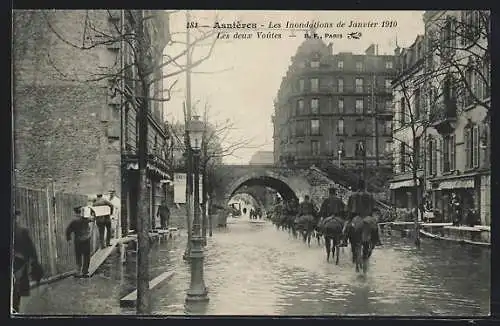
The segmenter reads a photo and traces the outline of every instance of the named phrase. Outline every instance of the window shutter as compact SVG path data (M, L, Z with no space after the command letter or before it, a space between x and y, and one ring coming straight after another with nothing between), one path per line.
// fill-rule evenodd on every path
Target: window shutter
M432 160L432 174L436 174L437 172L437 155L438 149L437 147L438 143L437 139L434 139L433 142Z
M471 149L470 147L471 141L470 128L468 128L464 130L464 140L465 146L466 164L466 168L470 168L471 166L471 157L470 153Z
M451 135L450 138L450 151L449 149L450 155L450 170L455 170L456 168L455 164L456 160L456 154L455 149L456 151L455 142L455 135Z
M440 140L439 138L439 146L438 150L439 154L439 172L442 173L444 172L444 141L442 137Z
M431 165L432 161L432 140L428 140L430 141L427 141L427 147L426 145L427 154L425 160L427 172L430 175L432 175L432 169Z
M473 134L472 132L473 138L473 144L472 142L473 150L473 166L475 167L479 167L479 125L478 127L477 125L473 127Z

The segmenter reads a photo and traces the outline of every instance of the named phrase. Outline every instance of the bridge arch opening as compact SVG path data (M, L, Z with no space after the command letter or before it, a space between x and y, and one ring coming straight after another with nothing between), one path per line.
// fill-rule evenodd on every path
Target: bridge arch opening
M229 200L242 188L246 186L250 187L253 186L258 186L267 187L273 189L280 194L281 197L286 201L294 199L294 200L298 200L298 197L292 188L284 181L278 178L270 176L251 176L243 180L239 180L229 191L227 198Z

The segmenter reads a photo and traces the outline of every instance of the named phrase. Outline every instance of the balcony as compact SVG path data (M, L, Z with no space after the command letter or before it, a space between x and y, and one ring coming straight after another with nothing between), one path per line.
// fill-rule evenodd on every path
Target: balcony
M432 126L437 130L439 134L443 135L452 133L456 126L457 119L456 100L449 100L444 103L433 108L430 113L429 120L432 121Z

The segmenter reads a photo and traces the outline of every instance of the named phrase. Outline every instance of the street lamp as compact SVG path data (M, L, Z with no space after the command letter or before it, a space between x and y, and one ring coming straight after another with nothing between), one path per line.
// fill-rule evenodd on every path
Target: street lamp
M340 169L341 166L341 160L342 150L338 150L338 163Z
M203 302L209 300L206 287L204 282L203 269L204 254L203 251L203 238L201 232L199 197L199 162L200 152L204 130L204 123L199 120L199 116L193 116L193 119L189 122L188 131L190 142L190 147L193 152L194 164L194 203L193 234L191 240L190 253L191 275L190 287L187 292L186 302Z

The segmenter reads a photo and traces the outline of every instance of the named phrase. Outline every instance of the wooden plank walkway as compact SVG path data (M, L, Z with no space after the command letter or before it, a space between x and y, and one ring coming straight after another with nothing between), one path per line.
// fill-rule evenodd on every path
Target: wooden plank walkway
M152 280L151 280L149 284L149 289L151 290L152 289L163 281L170 279L174 274L174 272L172 271L168 271L161 274ZM120 299L120 305L121 307L128 306L135 306L137 298L137 289L132 292L124 297Z
M111 246L107 247L106 248L97 250L95 254L91 257L89 269L89 275L92 276L96 271L112 253L120 242L120 240L116 239L112 239L110 243L111 243Z
M447 237L441 236L427 232L423 230L420 230L420 233L425 236L432 239L455 242L462 244L468 244L478 246L491 248L491 243L482 242L478 242L469 240L462 239L460 240Z

